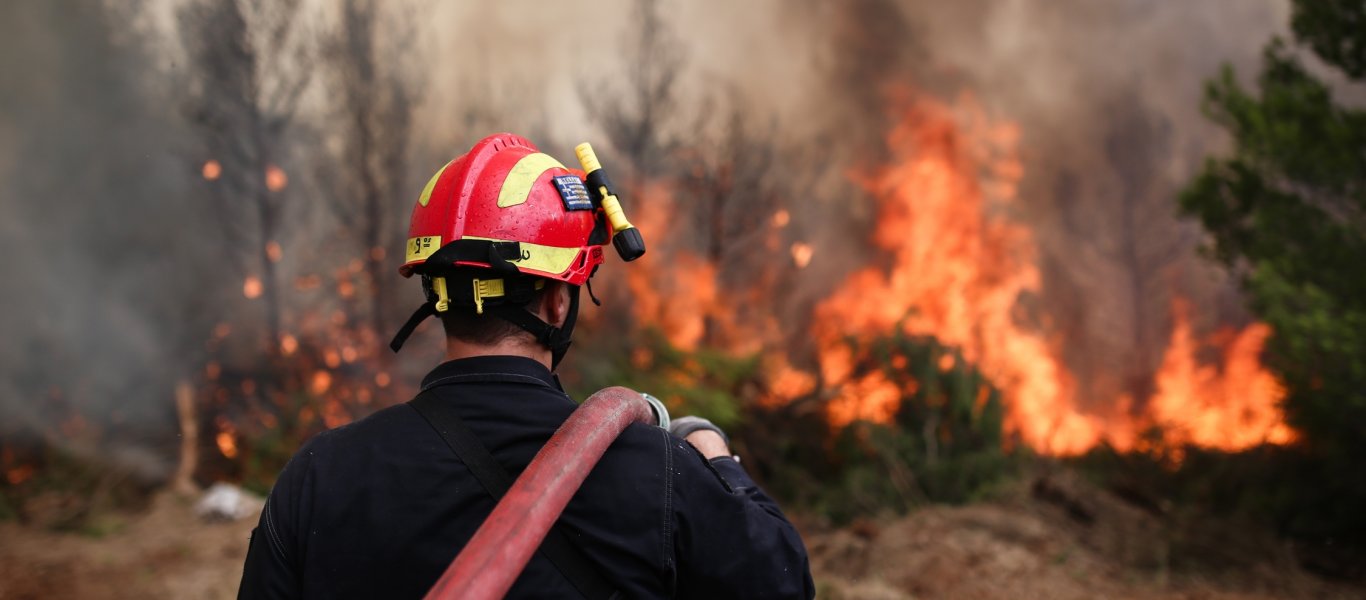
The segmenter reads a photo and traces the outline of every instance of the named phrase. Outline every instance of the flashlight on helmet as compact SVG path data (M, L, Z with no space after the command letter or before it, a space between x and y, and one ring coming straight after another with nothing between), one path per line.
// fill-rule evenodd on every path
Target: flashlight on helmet
M602 207L613 233L612 238L613 245L624 262L630 262L642 256L646 250L642 235L627 219L618 198L615 194L602 166L589 143L585 142L575 147L575 152L586 174L585 184L593 198Z

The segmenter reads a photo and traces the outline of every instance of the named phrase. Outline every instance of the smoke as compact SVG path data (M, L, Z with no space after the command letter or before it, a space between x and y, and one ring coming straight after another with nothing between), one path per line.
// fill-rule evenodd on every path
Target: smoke
M673 111L653 123L662 139L704 138L726 128L728 110L742 115L754 134L745 141L783 148L772 169L792 214L785 234L816 249L810 267L789 279L778 313L799 337L813 305L856 266L875 260L866 242L874 207L848 176L883 157L889 98L901 87L952 99L967 92L994 117L1019 123L1024 170L1019 217L1034 229L1045 277L1035 324L1058 339L1086 397L1106 402L1124 393L1142 399L1171 331L1170 304L1176 295L1191 301L1197 331L1245 320L1228 279L1196 257L1199 229L1174 217L1176 192L1209 153L1227 142L1199 113L1201 85L1224 61L1249 74L1266 39L1284 30L1289 10L1286 0L1146 1L786 2L700 3L661 0L658 12L681 57ZM0 436L60 438L73 413L100 425L104 435L164 444L173 437L172 388L204 368L204 340L241 291L240 275L224 263L220 229L195 169L196 142L178 104L176 66L184 67L184 52L173 43L177 2L154 2L118 12L87 1L21 3L0 24L0 269ZM488 132L524 132L561 157L578 141L603 139L600 112L614 101L629 101L630 74L646 57L637 52L638 2L614 0L600 3L391 3L385 9L409 14L411 31L385 30L413 40L402 61L415 80L405 191L391 201L395 223L405 220L411 199L429 174ZM330 166L324 159L339 124L321 107L329 83L318 79L303 102L300 119L310 122L288 156L308 155L308 168L290 172L296 216L319 206ZM315 216L290 221L308 224L303 239L325 238L330 222ZM305 271L287 249L282 280ZM419 300L415 291L395 301L400 312ZM152 26L128 29L134 17L147 17ZM329 15L331 3L306 3Z
M1171 304L1178 297L1192 302L1198 331L1245 323L1247 317L1228 277L1198 257L1199 227L1176 217L1176 195L1207 154L1225 147L1226 139L1200 112L1203 83L1226 62L1245 75L1254 72L1262 46L1275 34L1284 34L1290 7L1284 0L1161 3L1138 0L1101 3L1081 1L915 3L865 0L848 3L807 5L800 38L823 44L825 86L811 91L808 112L858 147L847 154L865 162L888 127L880 115L899 86L951 100L967 93L994 117L1019 124L1023 167L1018 218L1032 227L1045 276L1040 298L1026 300L1038 328L1057 343L1077 381L1081 405L1094 407L1128 395L1138 411L1153 390L1152 376L1172 331Z
M1246 317L1227 277L1196 255L1201 233L1196 224L1177 220L1174 198L1209 153L1224 148L1225 138L1200 112L1203 82L1228 61L1242 74L1254 73L1261 48L1274 35L1284 33L1290 8L1286 1L1177 3L1131 2L992 2L989 10L973 11L958 2L953 10L921 15L928 44L941 68L961 75L963 84L988 106L1022 126L1022 157L1026 172L1021 191L1026 220L1035 228L1045 270L1042 303L1079 383L1082 401L1096 404L1127 394L1139 410L1153 390L1152 375L1172 332L1171 304L1176 297L1192 301L1198 330L1209 331L1220 325L1242 325Z
M89 2L38 2L13 5L0 26L0 72L4 73L0 91L0 216L4 261L0 263L0 374L0 438L21 442L39 437L73 450L95 454L98 435L143 440L145 447L169 436L172 383L193 369L195 353L186 340L202 298L196 291L213 263L198 240L210 227L185 196L183 166L175 157L177 123L165 116L157 84L143 75L147 59L136 47L118 42L118 17ZM116 460L148 476L165 471L164 459L130 451Z

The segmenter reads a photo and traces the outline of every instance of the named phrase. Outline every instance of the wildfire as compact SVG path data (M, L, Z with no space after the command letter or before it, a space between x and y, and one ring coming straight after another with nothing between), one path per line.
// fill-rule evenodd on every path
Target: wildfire
M1138 431L1151 424L1161 426L1170 441L1233 450L1265 442L1286 443L1293 437L1277 406L1283 393L1275 378L1260 365L1259 354L1270 329L1261 323L1219 334L1202 346L1194 341L1183 302L1177 305L1172 340L1158 375L1156 396L1131 415L1132 399L1119 398L1109 414L1087 414L1076 405L1070 376L1053 341L1016 314L1019 297L1040 291L1041 282L1032 232L1002 216L1013 201L1023 170L1014 152L1019 132L1011 125L990 122L969 98L956 109L924 98L913 101L888 138L894 161L858 181L878 200L878 219L872 242L893 259L890 268L869 267L854 273L817 308L813 331L821 348L819 363L822 379L837 392L828 408L831 421L838 426L859 419L886 422L913 389L900 389L880 372L854 374L855 352L843 341L848 336L884 335L898 327L909 335L929 335L961 352L960 358L976 366L1001 391L1007 408L1007 428L1036 450L1053 454L1079 454L1104 439L1122 449L1132 449ZM1218 364L1204 364L1196 358L1204 347L1218 349ZM955 367L955 355L945 354L937 365L942 372Z
M221 165L218 161L210 159L203 164L201 171L202 177L208 181L215 181L222 175L222 169Z
M1192 336L1186 303L1178 300L1173 307L1174 324L1172 338L1157 376L1157 393L1148 406L1155 423L1163 427L1172 439L1220 449L1235 450L1266 442L1281 444L1293 440L1293 433L1283 421L1278 405L1285 393L1274 376L1261 366L1259 356L1265 340L1271 333L1266 324L1254 323L1236 332L1226 330L1218 333L1205 345L1218 350L1219 365L1200 364L1196 359L1201 349Z
M722 312L717 305L716 265L686 251L679 250L673 252L665 269L646 268L642 262L625 271L628 287L632 295L632 310L638 323L650 323L659 329L670 343L685 350L695 350L705 337L708 318L717 317ZM643 199L639 205L653 207L648 211L637 211L635 221L643 231L649 231L655 240L668 237L671 224L667 217L672 208L672 196L664 186L653 184L641 192Z
M844 336L881 334L900 326L907 334L936 336L943 343L956 347L1010 398L1008 426L1033 447L1051 453L1075 453L1093 445L1100 438L1100 426L1072 406L1066 374L1045 336L1016 322L1014 307L1021 294L1039 290L1041 278L1034 263L1035 249L1030 231L999 216L1014 199L1014 187L1024 172L1014 154L1018 133L1012 125L989 122L969 99L958 113L941 103L921 98L913 102L887 139L895 161L859 182L879 200L878 224L872 241L895 259L889 271L870 267L854 273L816 311L815 333L822 346L820 364L828 382L841 386L840 398L830 408L836 422L857 418L883 419L900 396L900 391L876 374L847 382L851 357L842 340ZM987 185L980 179L983 172L989 176Z

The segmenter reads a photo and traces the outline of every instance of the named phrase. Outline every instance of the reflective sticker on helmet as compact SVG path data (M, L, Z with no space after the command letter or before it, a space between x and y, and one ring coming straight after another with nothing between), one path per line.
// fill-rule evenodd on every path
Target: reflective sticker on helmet
M441 236L422 236L407 239L405 262L411 262L417 260L424 260L439 249L441 245Z
M509 171L500 189L497 206L503 208L525 203L534 184L544 172L552 168L564 169L563 165L554 158L542 153L533 153L522 157Z
M552 178L562 198L567 211L584 210L593 210L593 205L583 182L580 178L574 175L560 175Z
M519 241L521 256L509 261L521 269L528 269L556 275L561 274L568 270L579 256L583 249L550 246ZM475 239L499 242L510 241L472 236L466 236L462 239Z
M422 191L418 201L420 206L426 207L430 201L431 195L438 180L444 172L455 160L451 160L434 174L429 180Z

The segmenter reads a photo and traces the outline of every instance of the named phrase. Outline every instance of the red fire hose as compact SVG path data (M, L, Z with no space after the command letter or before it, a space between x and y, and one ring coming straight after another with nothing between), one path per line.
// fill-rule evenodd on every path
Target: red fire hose
M631 422L653 423L656 418L647 400L640 394L624 387L608 387L592 395L577 408L533 459L469 542L427 594L426 600L469 599L477 600L502 598L510 588L571 498L609 446Z

